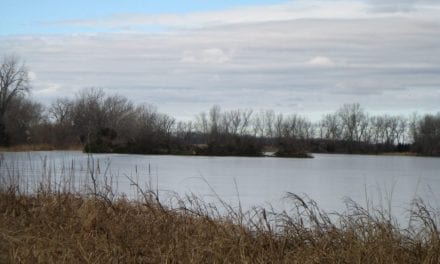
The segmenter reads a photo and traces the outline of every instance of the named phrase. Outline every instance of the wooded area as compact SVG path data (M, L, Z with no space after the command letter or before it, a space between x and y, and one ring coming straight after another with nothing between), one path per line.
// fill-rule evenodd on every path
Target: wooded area
M306 157L308 152L335 153L350 153L375 154L391 152L413 152L420 155L440 156L440 113L421 116L415 114L409 117L386 115L370 115L357 103L345 104L334 112L326 115L318 122L312 122L305 117L295 114L277 114L273 110L255 111L248 109L240 109L224 111L217 104L207 112L201 112L191 121L179 121L168 115L159 112L154 106L145 104L137 105L122 95L107 95L102 89L92 88L84 89L72 98L59 98L48 107L32 100L29 96L30 85L26 66L20 64L16 57L5 57L2 62L0 72L0 146L10 146L28 144L46 144L58 149L64 149L70 146L82 146L84 151L91 152L160 154L215 155L259 156L268 151L274 151L276 156L291 156Z

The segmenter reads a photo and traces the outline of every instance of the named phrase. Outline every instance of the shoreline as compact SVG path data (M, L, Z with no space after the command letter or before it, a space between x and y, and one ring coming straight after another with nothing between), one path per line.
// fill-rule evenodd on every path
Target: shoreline
M267 151L262 154L257 156L249 155L250 156L242 155L207 155L172 153L165 153L161 154L155 153L126 153L124 152L92 153L89 154L113 154L154 155L168 155L179 156L212 157L259 157L288 158L313 158L313 154L343 155L357 155L380 156L392 156L415 157L437 157L435 156L426 156L420 155L414 152L397 152L369 153L340 153L318 152L312 152L304 154L287 156L276 156L275 152L271 151ZM0 147L0 152L17 152L40 151L80 151L86 153L81 145L70 146L63 148L58 148L54 146L45 144L37 144L35 145L20 145L9 147Z
M83 151L83 147L80 145L76 145L68 146L64 148L59 148L49 144L30 144L28 145L19 145L7 147L0 147L0 152L16 152L37 151Z

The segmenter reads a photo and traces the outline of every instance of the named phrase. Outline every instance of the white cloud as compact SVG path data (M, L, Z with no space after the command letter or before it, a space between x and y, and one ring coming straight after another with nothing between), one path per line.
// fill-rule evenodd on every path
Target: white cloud
M35 81L37 79L37 75L36 73L32 71L28 71L28 77L30 81Z
M330 58L323 56L317 56L307 61L306 64L311 65L309 66L324 67L330 67L335 66L334 60L333 62Z
M35 90L35 94L39 96L50 96L54 94L56 94L60 91L62 86L61 84L53 83L45 83L43 87L40 86L39 89Z
M228 55L221 49L215 48L211 48L207 49L204 49L200 51L185 51L183 54L182 58L182 62L189 63L198 63L215 64L219 64L228 62L230 59Z

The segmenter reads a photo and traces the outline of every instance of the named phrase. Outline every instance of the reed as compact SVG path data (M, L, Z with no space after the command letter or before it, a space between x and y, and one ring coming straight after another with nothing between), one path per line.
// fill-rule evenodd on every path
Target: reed
M137 200L113 193L110 182L104 183L97 178L91 181L88 189L74 190L58 185L43 183L33 192L25 192L14 181L17 177L9 170L9 174L2 169L0 191L0 263L202 263L440 263L440 234L438 229L437 212L419 199L415 199L408 213L411 221L408 227L401 228L388 212L380 208L365 208L350 200L346 201L347 211L337 214L327 214L313 200L289 192L286 197L291 203L291 210L279 212L269 208L256 208L245 212L240 208L235 208L224 202L217 206L207 203L192 195L181 197L175 196L172 203L161 202L158 191L151 187L141 188L134 179L129 179L139 194ZM6 164L0 162L0 167Z

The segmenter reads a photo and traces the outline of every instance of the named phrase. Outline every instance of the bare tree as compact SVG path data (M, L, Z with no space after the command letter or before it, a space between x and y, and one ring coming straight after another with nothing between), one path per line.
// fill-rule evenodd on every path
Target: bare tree
M6 126L4 120L7 109L12 100L16 97L23 94L27 93L30 89L29 82L29 78L28 71L25 66L23 62L20 66L19 61L16 57L12 56L8 56L3 58L0 68L0 145L6 144Z
M197 131L205 135L207 134L209 129L208 120L206 112L201 112L200 114L196 116L196 127Z
M17 96L12 99L6 110L4 117L4 121L6 125L6 129L5 132L7 136L7 143L12 145L30 143L35 143L35 140L37 140L36 133L38 129L35 129L44 121L44 114L43 116L44 109L43 105L32 101L22 96Z
M408 125L408 121L405 117L401 116L397 116L398 120L397 137L397 144L405 144L407 139L407 134L406 136Z
M83 143L87 140L93 135L96 134L99 129L106 127L106 123L105 112L103 108L103 103L105 99L105 94L102 89L94 88L89 88L81 91L77 94L74 102L72 118L73 123L75 132L81 139Z
M273 110L266 110L264 111L262 110L255 115L253 120L254 124L253 131L254 129L254 134L259 135L257 136L263 137L272 138L274 134L274 125L276 116Z
M265 133L267 137L272 138L274 135L274 124L276 116L275 117L275 112L272 110L266 110L265 113L266 127L266 131Z
M235 135L238 133L239 127L242 122L240 112L239 110L234 110L236 111L230 111L227 115L230 120L231 124L231 132L234 136Z
M221 109L219 105L215 105L209 110L210 128L210 133L214 135L215 135L218 133L221 116Z
M282 137L282 133L283 129L284 119L283 114L278 114L276 117L274 126L275 132L275 136L278 140L279 139Z
M24 63L20 65L19 61L15 56L11 56L4 57L0 67L0 145L5 144L6 138L6 128L4 120L6 111L9 105L14 98L25 93L29 92L30 87L29 84L29 75Z
M0 68L0 114L2 117L5 112L9 102L16 96L28 92L30 88L29 83L29 79L28 72L24 64L20 65L16 57L11 56L4 58Z
M321 122L321 126L323 130L323 134L325 139L329 139L334 140L341 139L341 133L342 135L340 121L337 114L328 114L323 117Z
M353 104L344 104L337 112L339 117L341 121L342 129L343 136L345 140L352 142L354 141L359 142L361 138L362 124L367 117L364 111L361 107L359 103Z
M71 122L71 118L73 105L74 104L70 99L66 98L60 98L56 100L56 101L52 103L49 109L49 114L51 119L58 125L63 125L67 123Z
M176 127L175 134L177 138L181 140L185 143L187 144L191 144L191 139L194 132L194 126L192 121L179 121L178 123L177 121Z
M417 153L424 155L431 156L440 156L440 113L437 113L437 115L427 114L417 121L416 122L414 134L414 142L413 146Z
M239 134L243 136L244 135L245 135L248 129L249 125L249 124L251 121L251 119L253 112L251 109L247 109L240 111L241 113L241 121L242 119L241 125L239 130Z

